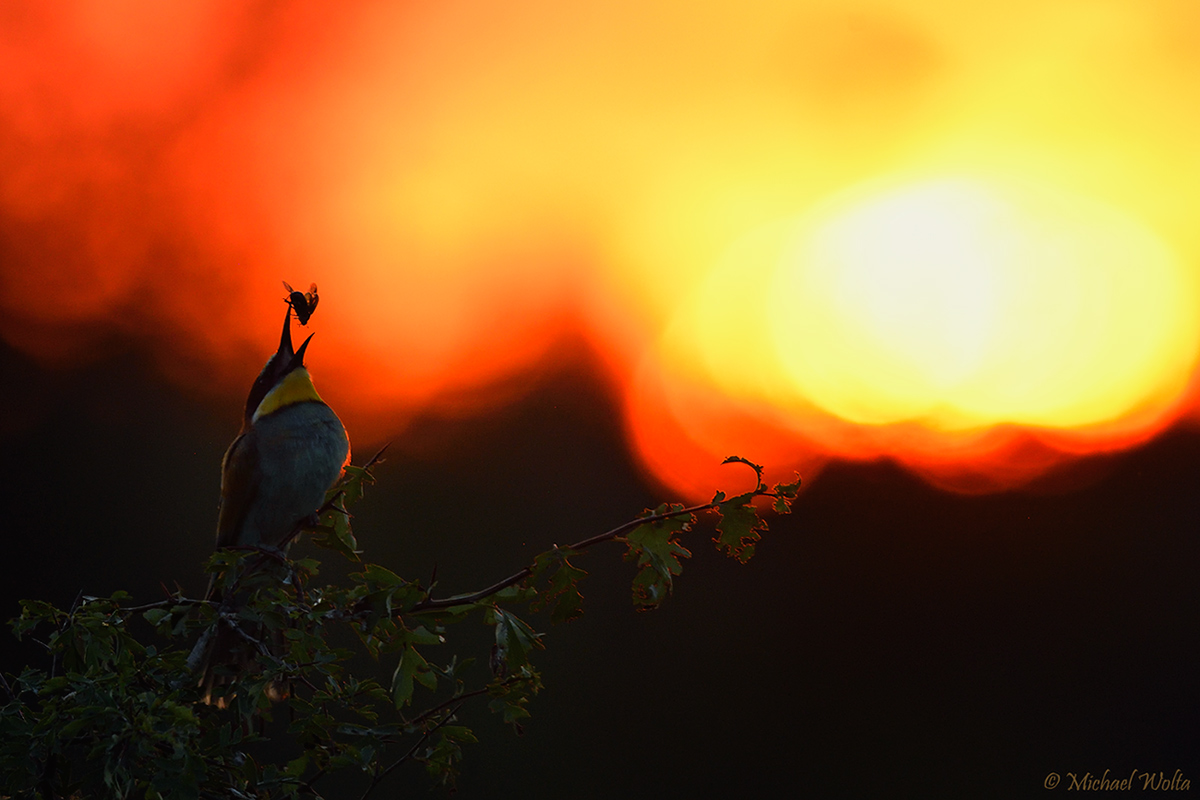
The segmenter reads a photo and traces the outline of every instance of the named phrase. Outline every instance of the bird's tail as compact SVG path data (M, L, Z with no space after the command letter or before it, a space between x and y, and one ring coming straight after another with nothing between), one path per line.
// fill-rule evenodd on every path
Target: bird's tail
M202 703L224 709L233 695L216 691L231 683L250 668L261 655L281 653L283 648L283 636L278 630L267 642L264 629L256 624L249 631L236 622L236 605L229 600L223 600L214 586L210 585L206 599L217 604L218 616L213 625L204 631L189 655L187 665L190 672L199 676L198 685L203 691ZM266 690L268 697L275 702L288 697L288 686L282 682L273 682Z

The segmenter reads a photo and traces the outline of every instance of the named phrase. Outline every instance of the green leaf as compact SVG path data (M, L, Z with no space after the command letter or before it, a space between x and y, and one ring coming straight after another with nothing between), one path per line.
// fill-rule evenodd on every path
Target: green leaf
M451 740L469 743L477 743L478 739L470 728L464 726L446 725L439 729L443 736Z
M504 723L515 723L517 720L530 717L530 714L524 706L528 699L522 697L518 699L498 698L489 702L489 709L494 713L502 713Z
M578 582L587 575L586 571L571 564L568 559L580 553L567 547L556 547L552 550L547 551L536 557L529 581L537 583L548 574L543 587L530 608L535 611L549 608L553 624L571 621L581 615L583 598L578 589Z
M454 617L461 617L475 610L478 606L474 603L468 603L448 607L440 610L443 612Z
M408 632L405 637L412 643L419 645L430 645L439 644L444 642L444 637L438 634L430 632L423 626L420 626Z
M322 524L313 530L311 537L314 544L320 547L338 552L349 560L355 562L360 561L360 551L350 526L349 515L342 511L334 510L329 512L323 517Z
M797 474L796 479L793 483L785 484L781 483L774 486L772 490L776 496L773 506L774 512L781 515L791 513L791 505L798 495L801 482L801 477Z
M394 705L398 709L411 703L414 690L414 679L431 690L436 688L436 677L425 658L416 650L410 646L404 649L392 679L391 694Z
M143 618L153 626L157 627L163 620L171 617L171 611L159 608L157 609L149 609L143 613Z
M332 502L340 493L342 507L348 507L357 503L364 495L366 486L375 484L374 476L367 467L360 467L352 465L347 465L340 481L331 488L326 497L326 502Z
M539 675L530 668L525 667L519 675L495 682L489 686L489 695L493 698L489 703L489 711L502 714L503 722L512 724L518 733L522 733L518 720L527 718L531 715L525 707L531 696L537 694L542 687Z
M362 573L355 575L363 581L382 587L396 587L406 585L408 582L398 576L390 570L377 564L366 564Z
M754 555L755 544L761 537L758 531L767 531L767 525L750 502L753 494L747 493L730 499L719 504L715 512L720 518L717 529L719 535L712 540L717 544L718 550L722 550L730 557L736 558L744 564Z
M540 634L535 632L528 624L509 612L496 608L492 612L495 619L495 638L497 659L506 663L510 672L527 664L530 650L544 648Z
M498 602L515 603L525 602L537 596L537 590L527 585L516 584L497 591L492 597Z
M682 573L680 558L691 558L691 552L676 540L675 536L690 529L695 520L694 515L682 515L641 524L625 537L628 548L624 559L636 562L640 569L634 579L632 587L633 602L641 608L657 607L673 590L673 577ZM682 510L683 506L661 506L654 514L662 514Z
M429 775L453 790L458 764L462 757L460 742L473 742L477 741L473 733L467 727L455 725L444 725L436 729L432 743L426 748L423 758Z
M309 759L307 755L303 755L288 762L284 769L285 774L292 777L297 778L301 777L304 773L307 767Z
M10 623L18 640L26 633L43 624L47 624L57 627L60 619L66 618L66 613L58 609L48 602L36 600L21 600L20 604L22 611L21 615Z

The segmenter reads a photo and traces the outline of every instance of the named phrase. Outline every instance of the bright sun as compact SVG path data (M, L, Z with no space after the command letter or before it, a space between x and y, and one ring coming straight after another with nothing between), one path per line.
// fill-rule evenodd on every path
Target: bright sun
M1078 428L1109 422L1133 412L1162 410L1180 394L1194 365L1200 332L1196 281L1161 240L1135 220L1104 204L1048 187L1003 180L946 178L855 189L796 219L760 228L733 245L664 337L664 352L674 363L689 362L730 395L770 404L786 415L800 408L816 409L850 422L872 425L913 422L931 430L962 431L1006 423L1053 428Z
M799 226L778 262L769 309L770 324L779 360L794 388L812 403L847 420L871 424L917 420L946 431L1007 422L1072 428L1103 422L1180 391L1195 357L1197 330L1196 287L1168 249L1155 235L1116 211L1080 197L1025 184L947 179L846 196Z

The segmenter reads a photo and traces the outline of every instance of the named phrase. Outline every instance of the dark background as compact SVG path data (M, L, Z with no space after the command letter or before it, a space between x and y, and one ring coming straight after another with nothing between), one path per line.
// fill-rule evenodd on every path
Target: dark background
M546 685L520 738L480 708L469 716L483 742L467 749L458 797L761 797L786 785L809 797L1044 797L1046 774L1086 773L1182 770L1196 793L1200 780L1200 581L1200 436L1176 430L1131 453L1096 461L1092 484L1066 493L1026 492L969 498L938 492L887 463L831 466L804 491L791 518L775 518L756 558L744 567L717 554L702 529L687 542L694 552L670 600L655 613L635 613L629 598L630 568L615 545L589 554L583 619L548 629L548 649L536 655ZM201 591L201 562L211 550L222 452L237 429L241 403L192 399L157 378L136 341L87 366L61 371L43 369L6 347L0 350L2 467L8 501L4 516L3 615L11 618L23 596L69 604L77 594L129 589L140 602L160 598L159 581ZM624 447L615 401L584 360L530 376L526 398L492 414L456 422L422 419L395 440L376 487L357 510L356 532L367 557L409 577L428 577L435 565L445 593L480 588L524 565L533 553L607 529L672 496L643 481ZM3 632L0 667L10 672L35 655ZM426 778L416 765L391 785L425 793ZM379 445L357 440L350 430L359 463Z

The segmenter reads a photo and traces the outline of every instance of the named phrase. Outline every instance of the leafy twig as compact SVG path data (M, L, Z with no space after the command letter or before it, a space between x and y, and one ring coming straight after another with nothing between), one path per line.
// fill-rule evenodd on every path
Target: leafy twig
M384 779L398 767L413 757L422 745L438 730L454 718L463 703L459 703L431 728L423 734L417 742L402 756L390 765L373 775L371 783L359 800L365 800Z
M641 525L696 513L717 507L718 503L708 503L645 516L627 522L601 534L595 535L568 547L574 550L583 550L603 542L614 540ZM520 582L532 574L532 567L526 567L519 571L483 590L440 599L429 598L416 604L413 608L412 612L433 610L474 603Z
M495 688L529 680L524 676L513 676L497 684L484 687L455 695L438 705L426 710L409 722L412 726L418 724L433 716L441 710L456 702L487 694Z

